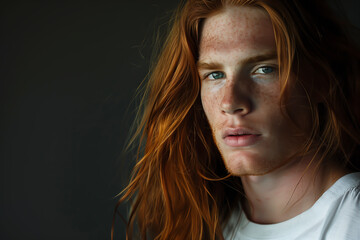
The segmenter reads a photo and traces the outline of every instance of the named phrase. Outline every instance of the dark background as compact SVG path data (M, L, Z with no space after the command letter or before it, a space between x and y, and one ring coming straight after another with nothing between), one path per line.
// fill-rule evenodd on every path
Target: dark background
M1 153L0 178L0 216L1 222L0 239L110 239L112 216L116 202L114 196L121 191L129 175L129 163L134 157L122 153L134 115L137 101L132 102L136 88L146 75L151 54L151 46L155 33L160 25L164 25L178 1L155 0L139 1L50 1L1 1L0 6L1 17L0 26L0 113ZM124 239L124 224L118 221L115 234L116 239Z
M134 159L132 153L124 154L123 149L136 110L137 100L133 101L136 88L146 75L151 55L151 48L156 31L161 25L166 30L166 22L178 1L162 0L147 0L117 1L1 1L0 6L0 138L0 192L0 239L110 239L111 222L116 200L114 196L122 190L129 176L131 163ZM355 24L360 25L359 0L348 0L343 2L350 18ZM124 239L124 224L118 221L116 225L115 239ZM125 214L125 205L119 209Z

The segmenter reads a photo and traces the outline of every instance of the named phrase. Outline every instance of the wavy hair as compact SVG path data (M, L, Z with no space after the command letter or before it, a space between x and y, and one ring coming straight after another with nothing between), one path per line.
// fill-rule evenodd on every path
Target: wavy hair
M124 201L131 201L131 206L127 227L127 239L138 237L142 239L223 239L222 231L230 215L244 196L239 178L230 176L226 170L212 137L210 128L201 105L200 92L201 84L196 65L198 58L198 50L202 24L205 19L230 5L260 7L268 13L272 22L276 42L281 84L281 102L286 111L290 74L295 72L296 80L308 95L308 101L312 114L312 129L308 139L300 149L299 155L314 149L317 167L327 159L334 159L342 163L344 167L355 168L358 163L360 137L359 122L359 63L360 55L344 29L344 24L335 18L321 1L299 0L189 0L178 9L174 16L172 26L147 83L142 103L144 107L141 120L130 143L139 146L137 160L130 183L122 192L117 206ZM311 80L300 77L305 70L313 74ZM135 224L138 229L138 236L133 235Z

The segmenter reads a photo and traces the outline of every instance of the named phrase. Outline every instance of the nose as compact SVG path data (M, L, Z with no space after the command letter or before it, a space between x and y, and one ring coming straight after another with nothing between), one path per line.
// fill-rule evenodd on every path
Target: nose
M251 95L251 89L249 89L249 87L244 84L240 84L236 82L232 81L227 83L226 83L223 88L223 92L221 101L220 106L222 112L226 114L236 114L245 115L251 112L252 108Z

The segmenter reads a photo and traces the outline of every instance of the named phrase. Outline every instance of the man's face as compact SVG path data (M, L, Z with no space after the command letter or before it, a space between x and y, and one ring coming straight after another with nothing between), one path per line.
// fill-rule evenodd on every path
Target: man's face
M226 167L230 173L237 176L266 174L284 165L298 149L304 141L304 136L300 130L307 130L309 126L310 113L307 107L305 95L298 86L292 87L290 99L287 103L289 114L298 124L300 128L282 114L279 103L280 99L280 87L275 42L272 23L267 13L261 9L249 7L229 7L205 20L201 35L198 68L202 83L201 90L202 105L212 130L214 140L223 158Z

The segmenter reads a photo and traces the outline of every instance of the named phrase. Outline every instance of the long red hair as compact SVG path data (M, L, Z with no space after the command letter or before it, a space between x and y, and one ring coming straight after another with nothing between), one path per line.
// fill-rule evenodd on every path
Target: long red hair
M269 15L272 20L277 48L282 88L281 103L286 106L289 73L295 73L300 84L309 95L309 105L312 110L313 128L309 138L299 150L299 155L315 149L315 154L319 164L327 159L335 159L342 162L345 167L355 168L357 164L355 156L359 153L360 134L359 125L359 81L359 52L355 50L341 24L330 15L325 6L315 1L299 0L189 0L179 8L173 19L173 24L148 81L143 100L143 115L131 143L139 146L137 160L130 183L123 191L119 203L130 201L132 206L128 220L127 237L132 240L134 223L138 226L140 239L223 239L222 230L232 212L242 198L242 188L239 178L229 176L224 166L220 155L212 139L211 131L202 107L199 93L201 86L196 65L201 28L203 20L229 5L246 5L263 8ZM315 76L311 80L300 78L304 70L313 72Z

